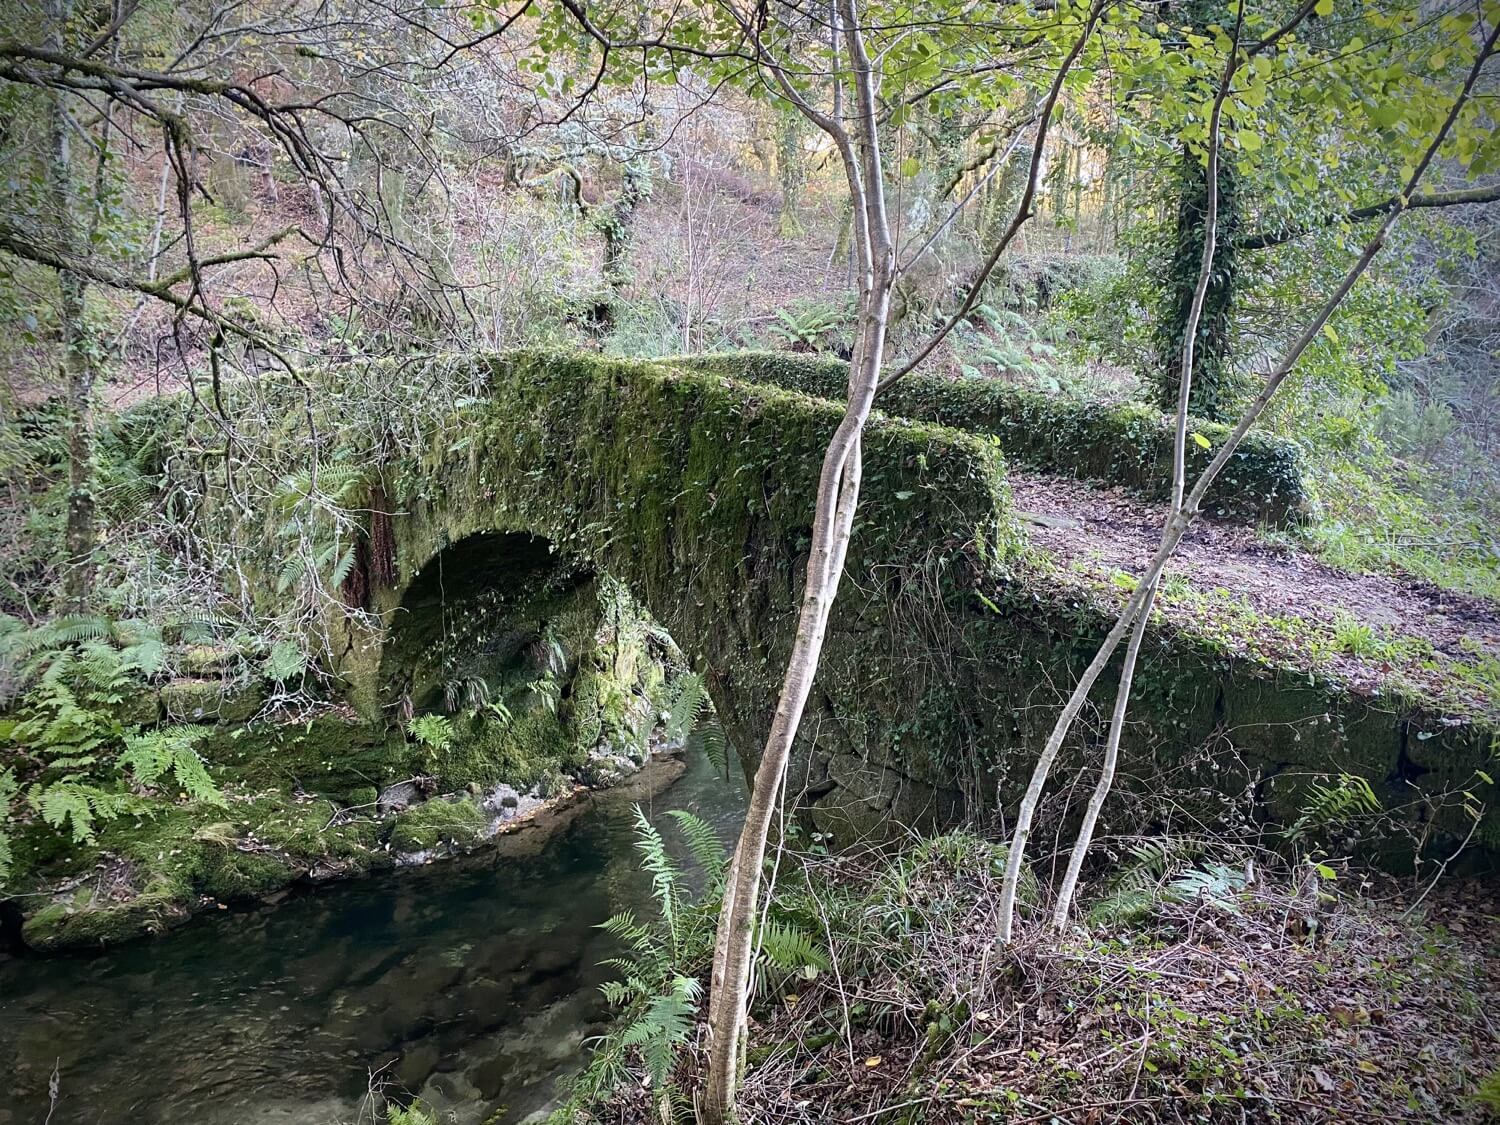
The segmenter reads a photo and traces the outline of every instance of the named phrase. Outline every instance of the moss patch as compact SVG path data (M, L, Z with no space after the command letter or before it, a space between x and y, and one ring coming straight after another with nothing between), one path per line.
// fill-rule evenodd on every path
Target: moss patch
M445 800L440 798L428 801L398 815L389 837L389 843L394 851L402 853L425 851L444 843L464 847L477 841L489 819L472 799Z

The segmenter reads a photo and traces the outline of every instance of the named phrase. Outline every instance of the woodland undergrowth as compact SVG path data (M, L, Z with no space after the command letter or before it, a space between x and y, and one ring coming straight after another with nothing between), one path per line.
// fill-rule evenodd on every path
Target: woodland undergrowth
M748 1064L739 1112L752 1122L1329 1121L1486 1121L1496 1108L1495 952L1494 889L1466 883L1415 886L1276 851L1218 840L1159 836L1103 841L1121 861L1092 873L1084 889L1084 920L1059 941L1043 926L1048 890L1028 877L1018 941L1000 951L992 942L1006 846L963 832L837 855L795 829L775 858L776 888L760 919ZM642 821L639 844L661 908L655 920L620 915L606 924L625 947L608 997L622 1009L617 1030L600 1042L559 1121L690 1121L703 1048L702 979L709 957L724 852L701 823L680 812L676 817L708 883L701 899L687 896L688 875L672 864L660 835Z

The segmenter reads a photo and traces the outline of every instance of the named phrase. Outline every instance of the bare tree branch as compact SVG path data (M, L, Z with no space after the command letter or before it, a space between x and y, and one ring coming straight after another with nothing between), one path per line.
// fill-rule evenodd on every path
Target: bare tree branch
M1293 241L1315 231L1343 224L1369 221L1403 208L1401 196L1392 196L1380 202L1358 208L1343 214L1331 215L1310 224L1248 234L1236 240L1236 248L1242 250L1262 250ZM1500 184L1475 188L1417 195L1404 202L1404 209L1433 209L1489 203L1500 201Z

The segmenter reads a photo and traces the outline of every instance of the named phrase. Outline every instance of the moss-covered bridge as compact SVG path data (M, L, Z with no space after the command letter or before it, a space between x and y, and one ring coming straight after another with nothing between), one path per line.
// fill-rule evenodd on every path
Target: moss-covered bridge
M496 590L557 590L599 574L620 581L702 671L730 741L752 755L765 735L796 618L817 466L839 414L844 375L839 365L787 356L733 355L635 363L574 354L523 353L445 359L445 385L470 388L431 424L410 433L400 397L374 411L351 400L398 379L326 377L318 386L352 401L319 435L324 463L359 464L379 475L379 516L394 534L394 576L372 587L369 613L330 612L335 668L366 718L393 721L398 707L424 709L436 688L418 669L437 629L430 608ZM1165 489L1170 436L1163 418L1140 407L1082 406L993 385L911 377L889 392L865 439L864 498L790 785L814 823L843 832L991 814L1018 789L1062 696L1108 623L1108 605L1119 597L1031 548L1007 491L1006 458L1034 470L1099 478L1152 495ZM1146 650L1130 727L1127 770L1141 784L1170 789L1192 815L1238 811L1293 819L1316 778L1361 775L1410 823L1438 822L1445 834L1468 832L1460 796L1491 756L1494 721L1398 690L1354 693L1307 670L1243 656L1210 626L1161 623ZM1294 523L1307 504L1295 455L1287 444L1267 438L1246 443L1209 505L1220 518ZM258 386L282 460L305 450L306 389L289 383ZM489 644L527 629L497 609L484 629ZM253 539L268 524L235 508L233 516ZM1500 845L1496 816L1487 813L1476 838ZM1100 731L1086 723L1072 753L1087 753ZM1196 428L1213 444L1221 433L1207 423Z

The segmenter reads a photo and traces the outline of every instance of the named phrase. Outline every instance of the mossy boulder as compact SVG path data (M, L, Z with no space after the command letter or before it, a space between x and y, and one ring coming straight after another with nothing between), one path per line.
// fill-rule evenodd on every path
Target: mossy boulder
M188 908L168 887L150 889L123 902L68 901L51 903L26 919L22 927L22 939L29 947L41 951L104 946L118 943L143 934L159 932L186 919L189 914Z
M243 851L232 845L215 845L203 849L197 868L195 883L198 892L218 900L228 902L259 898L282 889L295 880L299 872L288 860L272 854Z
M478 841L488 823L488 817L471 797L455 799L434 798L397 815L389 837L389 842L393 850L400 853L411 853L431 850L442 843L465 848Z
M197 748L214 769L216 777L262 788L302 789L352 805L352 796L401 778L426 771L423 752L383 724L352 720L335 712L307 718L220 725L206 735Z
M148 726L156 724L160 720L162 713L161 700L156 689L146 685L132 684L121 700L113 708L114 715L124 726Z

